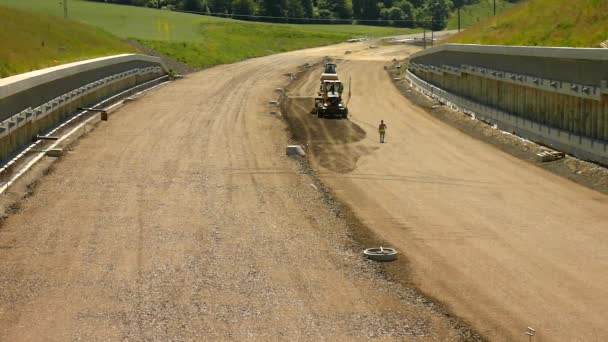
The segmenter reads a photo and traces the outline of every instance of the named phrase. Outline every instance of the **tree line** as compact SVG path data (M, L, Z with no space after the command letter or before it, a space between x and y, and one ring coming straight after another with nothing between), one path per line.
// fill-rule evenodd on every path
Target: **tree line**
M356 23L370 25L408 27L424 27L435 30L440 30L446 28L448 15L453 9L472 4L479 3L480 0L90 0L95 1L156 8L163 9L199 12L210 15L220 15L245 20L276 22L305 23ZM506 0L514 3L520 0Z

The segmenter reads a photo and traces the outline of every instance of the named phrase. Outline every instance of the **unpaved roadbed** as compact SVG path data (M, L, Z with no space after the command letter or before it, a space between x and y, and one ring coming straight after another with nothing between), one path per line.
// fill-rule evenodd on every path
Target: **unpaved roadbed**
M308 105L302 97L314 93L318 77L312 73L288 91L295 98L286 114L294 116L309 144L309 158L321 180L381 239L389 242L408 258L412 282L429 295L448 305L452 312L468 321L491 340L508 341L523 339L526 326L536 327L538 340L601 341L608 337L603 318L608 309L607 293L603 286L608 280L605 270L608 265L608 238L604 223L608 221L608 195L594 191L516 158L484 142L474 139L430 115L401 95L383 70L386 63L352 59L338 64L339 73L353 78L353 95L348 104L351 115L350 122L333 120L320 121L308 113ZM377 125L382 118L388 125L387 144L378 144Z
M405 67L397 69L395 65L405 66L405 62L397 62L388 69L389 73L400 93L417 105L423 108L430 114L457 129L477 139L485 142L520 159L530 162L544 169L583 185L595 190L608 194L608 168L567 155L562 159L556 161L543 163L538 161L537 153L545 151L544 147L511 134L495 129L491 126L479 120L474 120L469 116L442 105L438 102L411 88L404 78Z
M268 100L276 96L272 91L289 80L284 76L306 62L314 63L324 55L346 50L346 45L271 56L205 70L156 90L140 100L126 105L84 138L62 158L2 224L0 231L0 341L132 340L175 341L208 340L364 340L469 341L472 334L411 289L382 276L381 268L363 259L353 244L347 220L324 201L324 193L309 185L315 181L298 162L285 156L285 146L288 142L284 123L269 114Z

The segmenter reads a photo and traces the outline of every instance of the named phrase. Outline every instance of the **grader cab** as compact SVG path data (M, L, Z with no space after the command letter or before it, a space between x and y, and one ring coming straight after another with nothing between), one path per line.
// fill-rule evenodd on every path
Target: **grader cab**
M332 63L326 63L324 73L327 74L337 74L336 68L336 64Z
M326 63L324 71L321 75L320 79L321 83L322 83L327 80L339 80L336 69L336 64L332 63Z

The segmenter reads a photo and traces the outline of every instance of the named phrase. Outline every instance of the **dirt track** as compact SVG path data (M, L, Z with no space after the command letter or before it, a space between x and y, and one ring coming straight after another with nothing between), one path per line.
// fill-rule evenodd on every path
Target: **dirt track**
M504 153L485 143L474 139L435 119L400 95L383 70L384 63L355 60L338 64L340 74L353 76L353 93L349 105L352 121L320 120L306 112L311 104L299 97L314 93L318 71L295 84L289 92L295 99L289 102L292 125L302 128L298 138L309 141L309 150L323 182L331 187L340 199L349 204L367 226L407 256L413 273L412 281L425 292L447 304L453 312L470 322L483 334L496 341L527 340L526 327L531 326L538 330L534 341L608 341L608 327L605 320L608 314L608 232L608 196L588 189ZM387 144L378 144L376 128L382 118L388 124Z
M470 335L409 288L384 279L380 269L361 259L341 212L323 202L324 195L310 184L316 182L298 162L283 155L288 136L284 123L269 114L274 88L287 83L286 73L326 55L344 56L346 48L354 51L338 69L343 76L353 76L352 121L318 120L309 114L305 98L293 101L291 110L311 142L308 149L323 181L375 232L407 256L386 269L408 280L443 302L494 340L523 340L523 329L530 324L539 331L536 341L606 341L608 239L603 228L608 220L608 198L511 157L434 120L399 95L381 67L390 59L407 55L400 46L366 50L364 43L300 51L213 68L168 85L121 109L86 137L51 172L0 228L0 341L131 340L360 340L367 339L437 341L470 339ZM318 74L295 83L292 95L309 95L315 90ZM389 125L386 145L376 143L375 127L381 118Z
M362 340L367 339L433 341L464 340L470 335L409 288L385 280L375 264L364 261L350 238L351 233L340 212L323 201L324 194L310 184L315 182L297 161L284 156L288 134L282 121L270 114L269 100L278 98L274 88L288 83L287 74L306 62L314 62L332 49L324 48L251 60L206 70L157 90L119 110L76 145L42 180L32 195L21 202L19 210L4 221L0 230L0 341L128 340L132 341L253 340Z

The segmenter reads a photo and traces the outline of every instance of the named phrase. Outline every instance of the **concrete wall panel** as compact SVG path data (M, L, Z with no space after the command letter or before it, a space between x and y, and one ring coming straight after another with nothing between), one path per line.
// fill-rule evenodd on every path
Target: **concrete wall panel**
M89 107L117 94L165 75L165 70L158 58L148 56L130 55L120 55L45 69L0 80L0 161L6 161L31 142L36 135L41 134L57 126L71 117L77 112L79 107Z
M533 47L477 45L473 44L445 44L436 47L418 52L411 56L411 61L437 66L447 65L456 66L471 64L482 67L529 75L542 78L576 82L585 84L600 85L602 80L608 80L608 49L594 48Z
M570 130L561 129L546 123L542 123L537 120L532 120L524 115L519 115L480 103L475 98L458 95L427 82L408 70L406 78L415 88L453 108L458 109L488 123L494 124L500 129L570 154L575 155L580 158L597 162L608 166L608 140L602 140L573 132L576 130L583 131L593 126L589 125L582 127L579 114L585 111L585 105L590 110L594 110L598 113L600 118L598 126L604 128L600 131L606 136L605 116L608 102L605 95L602 102L593 103L588 100L556 94L552 94L546 99L543 94L533 94L526 102L522 96L525 92L521 91L514 93L519 95L519 100L513 100L519 103L535 103L539 106L550 108L555 107L555 103L561 103L566 110L562 112L569 118ZM424 75L430 78L434 76Z

